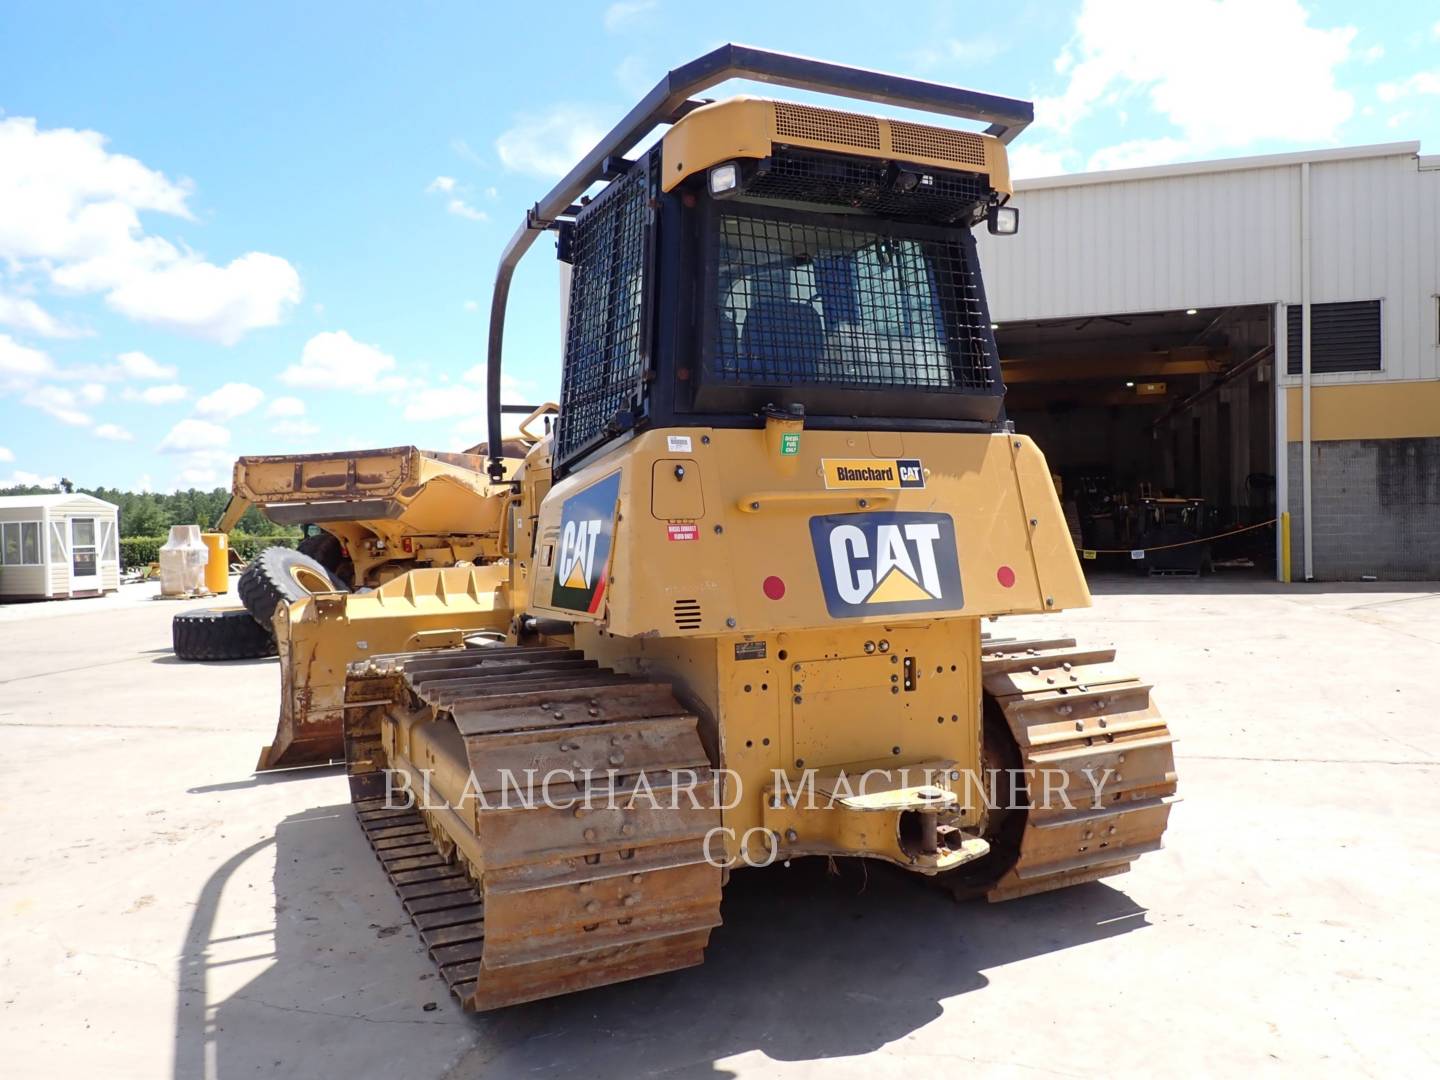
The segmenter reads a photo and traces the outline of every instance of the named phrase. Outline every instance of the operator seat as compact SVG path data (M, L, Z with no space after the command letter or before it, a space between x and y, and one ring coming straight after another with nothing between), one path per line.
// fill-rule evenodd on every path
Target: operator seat
M765 382L814 381L824 356L825 335L822 317L810 304L797 301L761 300L751 306L744 324L738 367L740 374Z

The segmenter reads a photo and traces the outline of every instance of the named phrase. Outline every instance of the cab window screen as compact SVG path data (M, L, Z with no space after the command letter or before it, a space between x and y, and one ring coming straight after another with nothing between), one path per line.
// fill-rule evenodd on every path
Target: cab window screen
M991 346L978 284L963 246L955 239L803 222L726 211L719 216L713 351L708 377L736 385L820 384L864 388L912 387L929 390L981 390L994 386Z
M639 164L624 177L612 183L575 221L571 255L572 274L560 413L557 421L556 446L562 462L617 431L617 417L626 411L638 409L645 364L644 316L648 172Z

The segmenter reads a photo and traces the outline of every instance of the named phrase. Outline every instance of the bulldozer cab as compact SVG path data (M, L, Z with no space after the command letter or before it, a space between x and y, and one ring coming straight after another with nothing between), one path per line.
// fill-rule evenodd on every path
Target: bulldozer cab
M629 434L650 427L761 427L767 410L803 417L808 428L989 431L1001 424L1003 386L971 229L997 214L1010 194L1004 146L992 136L749 98L701 106L677 121L658 144L632 161L611 159L605 188L558 225L558 256L571 267L561 408L556 435L556 477Z
M1008 233L1016 223L1005 145L1034 115L1027 102L729 44L671 73L531 212L502 257L491 317L489 367L491 444L499 444L499 394L504 314L513 267L539 233L553 231L569 283L561 403L553 450L556 480L617 441L649 428L762 426L767 409L804 417L808 428L991 431L1003 423L1003 387L971 229L980 224ZM745 78L988 124L983 132L748 97L712 103L692 95L732 78ZM632 158L623 155L661 126L660 140Z

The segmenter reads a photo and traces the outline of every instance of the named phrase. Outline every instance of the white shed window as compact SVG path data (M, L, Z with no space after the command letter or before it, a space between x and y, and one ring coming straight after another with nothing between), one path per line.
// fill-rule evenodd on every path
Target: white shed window
M0 526L0 563L7 565L41 565L40 523L35 521L26 522L8 522Z
M52 565L64 565L68 563L69 557L68 545L63 522L51 521L50 526L50 561Z

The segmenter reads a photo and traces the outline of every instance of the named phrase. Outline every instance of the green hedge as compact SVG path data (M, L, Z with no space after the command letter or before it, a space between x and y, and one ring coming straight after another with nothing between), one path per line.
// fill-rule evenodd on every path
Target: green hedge
M167 537L123 537L119 542L120 561L123 569L141 568L159 560L160 547L166 542ZM231 547L241 558L248 561L264 548L270 546L280 546L294 548L300 540L300 536L256 536L232 532L230 536Z

